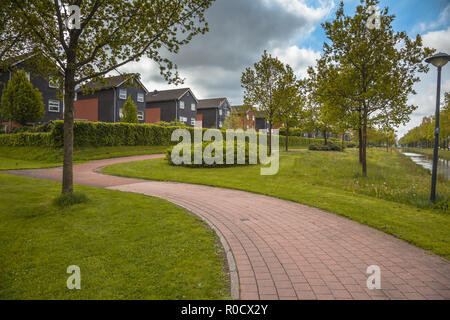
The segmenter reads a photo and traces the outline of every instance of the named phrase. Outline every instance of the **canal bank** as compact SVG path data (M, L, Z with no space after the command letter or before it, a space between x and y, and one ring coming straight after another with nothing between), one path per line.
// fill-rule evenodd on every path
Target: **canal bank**
M405 149L400 148L399 151L403 154L411 159L412 161L426 169L431 173L433 157L431 152L428 152L432 149L420 149L416 148L412 149L408 148L403 148ZM440 152L438 163L438 175L439 175L447 180L450 180L450 160Z

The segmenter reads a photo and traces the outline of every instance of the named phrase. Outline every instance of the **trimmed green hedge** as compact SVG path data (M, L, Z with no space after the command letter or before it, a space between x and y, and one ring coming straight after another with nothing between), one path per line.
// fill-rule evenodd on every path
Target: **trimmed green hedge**
M342 147L331 142L328 142L327 145L321 144L313 144L309 145L308 149L312 151L343 151Z
M53 139L50 133L37 133L21 132L23 133L9 134L0 134L0 145L9 146L40 146L53 147L54 143Z
M173 130L181 128L188 129L193 137L194 128L174 126L147 124L107 123L97 122L75 121L74 126L74 146L78 147L115 146L172 145L178 142L170 142ZM13 146L42 146L63 147L64 121L52 121L36 127L30 132L24 132L0 135L0 145ZM297 136L289 136L289 146L294 147L306 147L312 143L323 144L323 139L306 138ZM279 139L280 150L285 144L285 136L280 135ZM225 139L225 130L222 130L223 135Z
M173 146L168 149L166 153L166 159L170 165L177 166L181 166L193 168L204 168L227 167L245 165L250 165L250 146L249 142L245 143L245 164L237 164L238 152L237 143L235 140L234 147L233 164L227 164L226 161L227 150L226 146L226 142L224 140L223 145L222 164L213 163L209 164L205 163L205 159L202 157L202 164L194 164L194 144L191 144L191 155L189 164L181 163L183 164L175 164L172 160L172 156ZM210 142L202 142L202 155L205 149L208 145L213 144ZM259 149L257 144L256 146L256 160L259 164ZM211 157L215 157L215 152L213 152ZM182 155L183 151L179 154Z

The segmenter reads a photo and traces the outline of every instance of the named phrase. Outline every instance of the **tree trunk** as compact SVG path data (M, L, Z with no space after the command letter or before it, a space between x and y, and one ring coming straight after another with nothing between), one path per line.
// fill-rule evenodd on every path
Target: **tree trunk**
M73 136L74 114L73 110L74 108L75 84L75 70L66 70L64 85L65 92L64 97L64 153L63 168L62 189L62 193L69 193L73 192ZM68 66L75 63L70 63L68 60Z
M327 130L324 130L324 134L323 132L324 136L324 144L327 145L327 141L328 143L327 138Z
M341 145L343 151L344 149L344 142L345 132L343 132L342 134L341 141Z
M272 120L270 120L269 123L269 132L268 139L269 155L273 154L272 153L272 148L271 144L272 138Z
M286 123L286 131L285 144L285 148L286 152L288 151L289 135L289 125L290 124Z
M362 138L363 140L362 135L362 128L358 128L358 132L359 148L359 161L362 165L362 145L363 143Z
M365 111L364 115L362 133L362 153L361 151L362 159L362 175L365 177L367 177L367 130L367 114Z

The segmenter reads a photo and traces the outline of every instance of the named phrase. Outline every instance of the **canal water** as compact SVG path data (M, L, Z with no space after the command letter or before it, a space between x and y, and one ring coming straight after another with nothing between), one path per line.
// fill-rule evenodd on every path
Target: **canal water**
M432 156L430 156L422 154L407 152L400 150L403 154L411 158L412 161L420 165L431 172L432 168ZM445 159L439 158L438 165L438 174L442 176L447 180L450 180L450 161Z

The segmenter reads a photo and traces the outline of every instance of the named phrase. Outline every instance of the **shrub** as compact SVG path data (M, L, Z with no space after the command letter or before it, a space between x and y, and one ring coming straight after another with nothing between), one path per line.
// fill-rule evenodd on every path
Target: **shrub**
M233 164L227 164L226 161L227 150L226 146L226 142L224 140L223 147L223 153L222 164L212 163L214 164L209 164L205 163L205 159L202 158L202 164L194 164L194 151L195 145L191 143L191 163L187 164L183 163L179 165L172 163L172 155L173 147L170 147L167 151L166 155L166 159L170 165L178 166L182 166L194 168L207 168L224 167L228 167L242 165L250 165L250 149L251 151L250 144L247 142L245 145L245 164L238 164L237 161L238 157L237 146L237 142L235 141L234 145ZM202 142L202 155L206 147L212 143L210 142ZM258 164L258 154L259 150L257 145L256 148L257 155L256 159ZM214 151L212 154L213 158L215 155Z
M0 111L2 118L7 120L11 120L22 125L24 125L29 122L33 122L41 120L44 115L44 106L41 93L37 88L33 88L31 83L27 78L25 71L21 70L13 74L11 80L8 81L6 88L2 91L1 103L2 107Z
M19 126L21 127L16 127L12 128L10 133L15 133L30 132L34 132L35 130L36 129L32 126Z
M138 119L137 108L136 104L132 101L130 95L122 107L122 116L120 120L120 122L127 123L138 123Z
M55 146L52 137L50 133L34 133L25 132L21 133L11 134L6 134L0 135L0 145L9 146L44 146L51 147Z
M342 151L342 147L331 142L328 142L327 145L323 144L313 144L309 145L308 149L312 151Z

